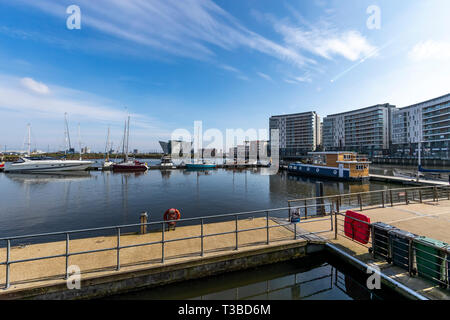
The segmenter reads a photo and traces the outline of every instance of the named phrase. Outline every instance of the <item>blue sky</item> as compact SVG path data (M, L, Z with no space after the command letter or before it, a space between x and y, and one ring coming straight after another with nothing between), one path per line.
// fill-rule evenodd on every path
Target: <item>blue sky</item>
M22 150L27 122L32 124L33 147L45 150L62 148L64 141L64 112L68 113L72 140L77 142L77 124L81 125L81 142L95 150L103 150L109 125L115 148L120 142L127 108L131 116L130 147L146 151L158 149L158 140L168 138L174 129L183 128L193 131L194 120L203 120L203 129L267 129L270 115L315 110L323 117L329 114L387 102L401 107L448 93L450 80L450 2L446 0L400 0L396 1L356 0L337 1L211 0L127 0L74 0L68 1L38 0L0 0L0 146ZM81 29L68 30L66 8L73 3L81 8ZM369 28L367 8L374 5L380 9L380 29Z

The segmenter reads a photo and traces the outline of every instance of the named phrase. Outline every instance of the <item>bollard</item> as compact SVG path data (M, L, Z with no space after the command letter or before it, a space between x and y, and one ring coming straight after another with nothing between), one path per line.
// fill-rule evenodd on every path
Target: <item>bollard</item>
M147 232L147 228L148 216L147 212L142 212L140 216L140 221L141 225L140 230L140 234L145 234Z

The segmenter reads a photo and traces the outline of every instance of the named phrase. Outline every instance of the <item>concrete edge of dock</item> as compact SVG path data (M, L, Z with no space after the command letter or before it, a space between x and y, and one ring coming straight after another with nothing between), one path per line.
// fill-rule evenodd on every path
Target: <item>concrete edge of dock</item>
M73 299L90 299L106 297L112 295L149 288L181 281L196 279L215 275L289 260L303 257L311 253L325 250L325 242L317 241L296 241L287 243L273 244L266 247L248 250L244 249L225 254L203 257L197 259L173 263L166 263L158 266L154 266L127 271L119 271L103 276L82 277L79 289L68 290L66 281L62 280L50 285L36 286L14 290L0 291L0 299L36 299L40 300Z

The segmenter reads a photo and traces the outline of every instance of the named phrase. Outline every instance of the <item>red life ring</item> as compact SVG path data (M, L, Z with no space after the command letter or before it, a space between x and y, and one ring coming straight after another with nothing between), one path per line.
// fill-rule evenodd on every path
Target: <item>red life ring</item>
M169 224L173 224L177 223L173 220L179 220L181 216L181 214L179 210L177 209L171 208L167 210L166 211L164 214L164 220L167 221L171 221L167 223Z

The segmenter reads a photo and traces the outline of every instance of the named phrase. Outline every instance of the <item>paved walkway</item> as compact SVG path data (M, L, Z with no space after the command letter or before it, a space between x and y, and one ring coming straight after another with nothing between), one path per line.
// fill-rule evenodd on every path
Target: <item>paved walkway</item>
M121 249L120 254L121 271L116 271L117 261L117 250L70 256L68 265L76 265L80 267L84 279L140 269L155 266L161 266L162 246L160 243L152 245ZM3 293L26 288L40 287L63 282L63 278L65 274L65 257L56 258L13 264L10 267L11 288L3 291L6 266L0 266L0 300ZM166 243L164 249L165 265L175 264L175 263L201 259L201 239L191 239ZM11 248L11 260L17 260L65 254L66 246L66 241L21 246L17 245ZM235 233L204 238L204 248L205 256L225 255L235 251L236 242ZM117 247L117 241L116 236L107 236L74 240L70 240L69 252L73 253L90 250L96 250ZM259 230L247 231L238 234L239 250L252 250L266 246L267 235L265 228ZM125 234L121 236L121 246L160 241L162 236L161 232L153 232L142 235L136 234ZM201 225L178 226L175 231L165 232L165 240L197 236L201 235ZM270 240L273 245L293 242L293 233L282 227L270 228ZM236 230L235 221L228 222L204 224L204 234L222 233ZM252 218L239 220L238 226L239 230L266 227L266 218ZM1 248L0 253L0 261L6 261L6 248ZM275 222L269 220L269 226L276 226Z

